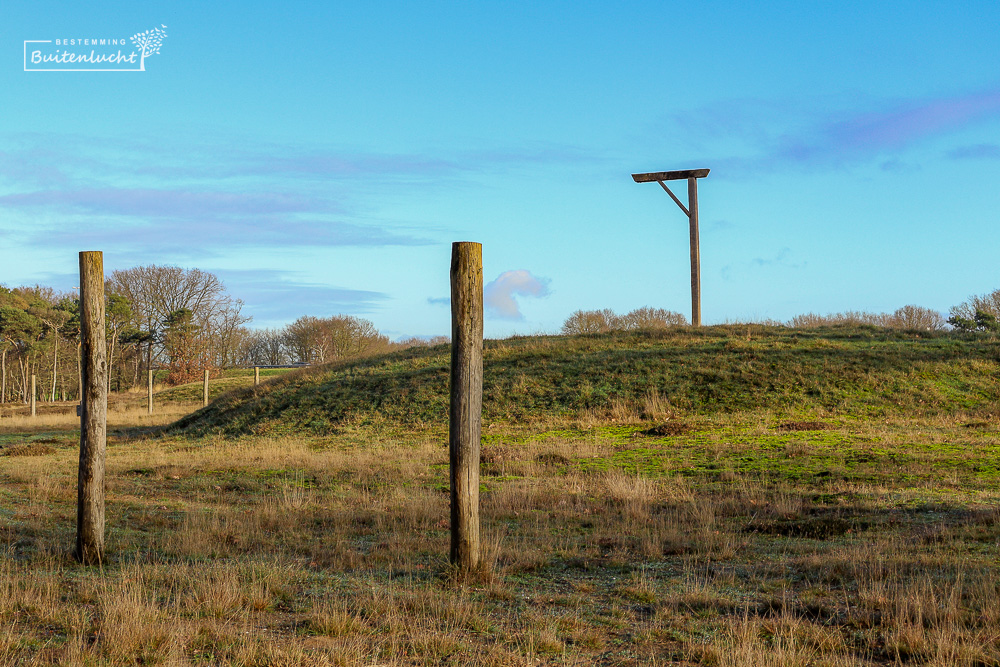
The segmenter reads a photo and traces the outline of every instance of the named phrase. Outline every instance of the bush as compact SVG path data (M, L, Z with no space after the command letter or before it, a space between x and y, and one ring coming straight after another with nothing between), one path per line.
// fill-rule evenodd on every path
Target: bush
M625 315L619 316L609 309L587 311L579 310L570 315L564 323L562 329L563 334L580 334L603 333L615 330L633 330L665 328L671 326L687 325L687 321L684 315L676 312L657 308L643 307L632 311Z
M825 315L811 313L796 316L789 321L789 326L796 328L812 328L837 325L867 325L894 329L935 331L944 329L946 323L941 313L928 308L914 305L906 305L891 313L873 313L861 311L850 311Z
M602 333L622 328L621 319L610 309L588 311L579 310L570 315L564 323L562 329L562 334L585 334Z
M963 331L971 331L1000 332L1000 323L992 313L977 309L972 319L956 315L954 315L947 322L957 329Z
M848 311L843 313L833 313L825 315L810 313L793 317L789 322L789 326L795 328L813 328L838 325L868 325L879 326L881 315L859 311Z
M654 329L676 326L687 325L687 321L684 315L676 312L657 308L644 307L632 311L620 318L622 327L627 330Z
M972 296L965 302L951 308L948 323L957 329L965 331L1000 331L1000 325L996 322L1000 316L1000 288L988 294Z

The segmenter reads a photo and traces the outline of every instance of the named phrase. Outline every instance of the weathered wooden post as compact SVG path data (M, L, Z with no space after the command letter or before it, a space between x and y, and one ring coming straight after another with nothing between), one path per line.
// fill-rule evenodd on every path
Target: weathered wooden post
M209 370L204 370L203 391L203 406L207 406L209 402Z
M450 276L451 282L452 335L449 431L451 522L451 540L450 561L465 573L478 567L480 558L479 480L483 370L483 288L481 243L457 242L453 244Z
M82 369L84 392L82 396L77 528L76 558L86 564L100 563L104 555L106 418L107 408L107 366L105 332L104 276L102 252L97 251L79 253L80 275L80 302Z
M691 325L701 326L700 264L697 179L706 177L710 171L709 169L686 170L632 174L633 180L638 183L649 182L658 182L689 219L690 235L692 309ZM688 187L688 205L686 208L664 181L686 179Z
M700 264L700 252L699 229L697 178L692 176L687 179L688 187L688 208L690 236L691 278L692 300L692 326L701 326Z
M260 370L258 366L254 366L254 386L258 386L260 383Z
M151 368L148 371L147 404L148 415L153 415L153 386L154 372Z
M36 417L36 393L37 395L36 382L37 376L34 374L31 375L30 400L30 413L31 417Z

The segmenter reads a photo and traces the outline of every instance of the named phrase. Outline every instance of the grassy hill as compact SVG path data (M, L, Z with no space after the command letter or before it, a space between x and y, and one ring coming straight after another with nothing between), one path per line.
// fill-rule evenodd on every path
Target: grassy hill
M221 376L210 379L209 386L209 398L213 400L231 390L253 386L253 369L230 369L223 372ZM160 389L154 393L154 402L170 402L187 403L198 402L203 399L203 381L196 381L171 387ZM260 369L260 376L262 381L285 374L290 370L286 368ZM144 389L141 397L134 400L145 403L146 397ZM165 376L166 372L162 371L160 375Z
M866 327L838 327L802 330L754 325L732 325L566 337L559 336L523 337L485 342L483 419L486 424L568 420L585 416L624 419L659 418L670 414L710 414L764 409L785 416L875 416L889 414L928 415L957 412L995 414L1000 407L1000 344L995 337L924 332L905 332ZM326 365L288 373L254 387L234 390L173 425L172 430L195 434L325 434L347 425L373 424L426 425L447 423L449 346L416 348L370 359Z

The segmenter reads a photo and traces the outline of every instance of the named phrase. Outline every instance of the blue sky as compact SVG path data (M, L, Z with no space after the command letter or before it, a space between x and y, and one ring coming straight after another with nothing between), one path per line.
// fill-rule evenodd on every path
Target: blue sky
M305 314L365 316L393 338L448 333L449 244L463 239L483 242L488 336L554 331L576 309L660 307L690 314L687 220L656 184L634 184L629 173L707 167L713 171L700 184L703 318L708 323L852 310L890 311L911 303L942 310L1000 286L995 253L1000 246L1000 4L995 2L361 3L58 2L3 0L0 11L0 284L74 286L78 250L104 250L106 270L155 263L199 268L218 274L260 327L278 325ZM142 72L24 72L25 40L125 38L163 24L167 35Z

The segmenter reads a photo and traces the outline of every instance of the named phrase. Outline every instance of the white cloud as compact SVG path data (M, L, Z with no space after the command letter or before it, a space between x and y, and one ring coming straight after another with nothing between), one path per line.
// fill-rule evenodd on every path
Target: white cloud
M512 320L522 320L523 316L514 297L543 297L549 294L547 279L535 277L528 270L511 270L500 274L497 278L486 285L484 289L484 303L486 308L493 317Z

